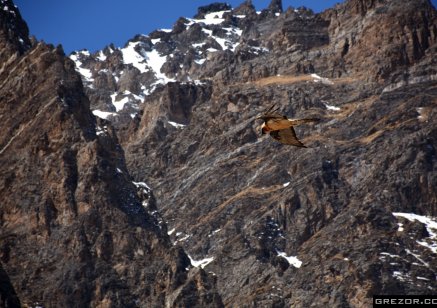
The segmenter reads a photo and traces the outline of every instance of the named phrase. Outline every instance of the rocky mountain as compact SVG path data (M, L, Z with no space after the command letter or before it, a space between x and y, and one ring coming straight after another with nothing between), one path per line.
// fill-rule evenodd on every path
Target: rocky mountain
M220 2L199 8L194 18L182 17L171 28L133 37L123 48L110 45L99 52L77 51L66 57L60 48L29 40L27 27L10 0L0 0L4 9L0 10L1 109L0 160L1 176L0 297L3 304L35 306L165 307L371 307L373 294L429 294L437 291L437 174L436 170L437 40L437 12L429 0L348 0L317 15L307 8L284 8L281 0L272 0L267 8L257 13L250 0L235 8ZM274 104L289 117L319 117L320 124L296 127L297 134L309 148L288 147L260 135L258 115Z
M89 108L89 101L83 90L81 77L75 70L74 62L64 55L62 49L41 43L30 46L15 38L27 29L11 1L2 1L2 24L13 28L2 28L1 36L6 47L2 52L1 70L0 105L1 128L0 149L1 186L0 235L0 290L2 307L47 307L121 307L222 306L221 299L214 286L214 279L202 270L191 266L189 258L181 248L173 245L167 234L167 229L157 211L153 196L145 183L134 182L127 171L123 151L110 124L93 116ZM14 28L25 30L13 34Z

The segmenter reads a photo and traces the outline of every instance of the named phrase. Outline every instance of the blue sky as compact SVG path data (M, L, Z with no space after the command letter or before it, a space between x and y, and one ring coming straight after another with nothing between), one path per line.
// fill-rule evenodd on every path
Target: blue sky
M180 16L191 17L197 13L197 7L215 2L226 2L236 7L245 0L230 0L226 1L214 0L162 0L158 1L136 0L77 0L73 1L51 0L14 0L30 29L30 33L40 40L57 45L62 44L67 54L74 50L87 49L91 51L99 50L112 43L118 46L122 46L131 38L137 34L147 34L156 29L163 28L171 28L173 24ZM284 9L290 6L294 7L305 6L310 8L317 12L321 11L343 1L339 0L283 0ZM272 0L252 0L257 10L265 9ZM437 0L433 0L434 6Z

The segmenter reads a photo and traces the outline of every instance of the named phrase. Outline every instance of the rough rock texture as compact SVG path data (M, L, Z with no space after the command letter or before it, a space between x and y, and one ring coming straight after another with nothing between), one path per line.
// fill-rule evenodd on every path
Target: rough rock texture
M8 0L0 0L1 9L0 12L0 61L3 63L16 55L22 53L30 47L29 32L26 24L21 17L20 13L12 1Z
M71 299L84 298L84 305L121 305L263 307L371 307L372 294L427 294L437 292L437 229L436 113L437 101L437 13L429 1L349 0L318 15L305 8L282 8L282 1L272 0L268 8L257 13L249 0L232 10L225 4L216 3L200 8L195 18L180 18L170 30L159 30L132 38L122 49L111 46L94 53L82 51L69 55L82 75L83 91L71 64L59 50L40 44L6 63L0 78L6 87L1 87L1 196L5 196L1 216L2 285L14 289L20 304L44 300L47 306L55 306L51 294L72 306ZM296 127L297 134L309 148L303 149L282 145L267 137L261 138L256 116L275 103L289 117L319 117L320 124ZM108 119L95 121L87 106L98 116Z
M8 46L17 42L2 42L10 52L8 60L1 63L0 82L0 193L1 197L0 216L0 299L2 306L11 307L21 305L29 307L154 307L221 306L221 299L215 290L214 279L200 269L193 268L188 257L181 248L172 244L166 232L166 226L156 209L154 198L146 184L133 182L125 166L123 151L109 122L95 118L90 111L88 98L84 95L82 82L73 62L64 55L61 49L39 43L20 54L15 52L21 46Z
M0 306L3 307L21 307L20 302L15 291L13 286L7 274L0 263Z
M145 98L140 120L136 120L122 134L128 165L136 180L148 180L175 242L182 243L194 259L215 258L205 268L217 275L219 291L226 306L251 307L305 307L326 305L336 307L370 307L372 294L424 294L436 289L436 249L425 247L424 242L435 245L437 239L418 221L414 222L392 214L398 211L436 217L437 196L434 188L437 184L435 111L437 90L435 68L436 60L436 12L428 2L411 1L404 5L393 1L365 3L349 1L317 16L307 9L289 9L278 17L259 16L246 24L239 45L234 51L217 52L199 68L200 78L208 76L208 80L197 86L171 82ZM310 148L304 150L280 145L269 139L260 139L256 116L274 102L289 116L317 116L324 120L318 125L297 128L298 134ZM402 22L407 19L423 33L421 43L410 39L412 29ZM185 100L189 109L179 113L182 126L174 127L175 111ZM267 49L259 54L246 54L243 46L262 46ZM283 256L296 256L302 263L300 268L290 264ZM400 53L404 53L408 61L398 61ZM424 49L416 58L413 51ZM251 7L246 1L239 9ZM379 14L387 14L391 18L381 18ZM250 44L245 34L252 35Z

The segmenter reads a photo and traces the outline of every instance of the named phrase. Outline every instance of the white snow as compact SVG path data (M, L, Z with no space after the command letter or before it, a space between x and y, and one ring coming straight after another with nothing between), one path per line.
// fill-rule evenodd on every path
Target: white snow
M90 56L90 52L87 50L85 49L78 52L84 55L89 57Z
M398 271L394 271L393 273L393 277L394 277L399 280L402 281L406 281L410 279L409 275L407 274L403 274L402 272Z
M183 128L187 125L176 123L176 122L168 121L169 124L177 128Z
M140 103L144 101L145 97L148 93L148 91L144 91L142 95L137 95L126 90L122 93L118 93L116 92L111 95L110 95L112 103L116 109L116 112L118 112L124 108L125 104L132 102L132 98L140 102ZM132 116L130 117L135 117L135 113L130 115ZM133 104L133 107L137 108L137 106Z
M423 241L417 241L418 244L425 247L429 248L432 252L437 254L437 222L435 218L431 218L426 216L419 215L412 213L406 213L396 212L392 214L396 217L402 217L407 219L412 222L416 220L420 222L426 226L427 231L430 236L426 239L429 241L421 240Z
M190 255L188 255L189 259L190 259L191 263L194 267L201 267L203 269L205 267L215 259L213 257L209 258L207 258L200 260L197 261L193 259Z
M175 243L184 241L188 239L188 238L192 236L188 234L183 237L179 239L177 239ZM175 235L178 236L178 233Z
M228 32L228 35L235 34L239 36L241 36L243 32L243 30L238 28L233 27L229 28L222 28Z
M110 96L112 101L112 103L115 107L117 112L123 109L125 104L129 102L129 98L127 97L122 98L121 100L117 100L116 97L117 97L117 93L115 93Z
M142 73L144 73L148 71L147 66L145 59L145 57L140 55L134 48L142 42L130 42L127 47L126 47L122 49L121 50L123 56L123 60L125 64L131 64L135 67Z
M134 48L142 42L130 42L126 48L121 49L123 55L123 59L125 64L131 64L135 67L142 73L149 72L151 68L159 81L156 83L167 83L175 80L168 77L160 71L162 66L166 61L166 56L161 56L156 49L149 52L138 53Z
M236 37L234 36L240 37L242 33L242 30L238 28L233 27L229 28L222 28L227 31L226 35L228 36L225 38L214 36L212 30L208 29L202 28L202 31L207 35L212 38L221 46L223 50L230 49L231 51L235 51L236 47L241 43L237 42L233 43L232 40L232 36ZM216 51L218 50L211 48L206 49L211 52Z
M145 182L133 182L135 181L131 182L143 193L148 194L150 193L151 189ZM145 208L149 207L148 206L148 200L146 197L142 202L142 206ZM158 216L158 221L160 225L162 222L162 221ZM157 214L157 211L156 211L151 214Z
M212 231L212 233L207 236L210 237L211 237L215 234L221 231L221 229L217 229L217 230Z
M385 252L381 252L380 254L384 256L388 256L394 258L399 258L401 257L397 255L393 255L389 253Z
M204 43L196 43L191 45L193 46L191 47L195 48L199 48L203 46L204 45L206 44Z
M421 121L425 121L427 120L427 116L425 112L424 113L425 109L426 108L421 107L417 107L419 108L416 108L417 113L419 114L417 118Z
M297 257L293 256L287 256L285 252L281 252L277 251L278 256L280 256L286 259L290 265L292 265L297 268L300 268L302 264L302 260L301 262Z
M74 61L76 65L76 71L88 82L93 82L91 70L82 67L83 64L82 63L79 59L77 54L72 54L71 56L70 54L70 59ZM88 56L90 55L88 51L84 50L77 53L82 54Z
M212 30L207 29L203 28L202 27L202 31L209 36L212 36Z
M171 82L176 80L174 79L168 78L166 75L160 72L162 66L166 61L166 57L164 56L159 55L158 51L154 50L153 50L149 52L146 52L147 62L148 64L152 69L155 73L156 77L161 81L157 83L166 83Z
M107 133L107 126L102 127L104 128L97 126L96 127L96 133L97 135L101 135Z
M310 76L314 78L314 82L320 82L324 84L331 85L335 84L330 80L327 78L325 78L313 73L314 74L310 74L312 75Z
M416 220L426 225L428 232L429 233L431 237L433 237L437 236L437 235L433 230L432 232L433 228L437 233L437 222L432 219L434 218L430 218L426 216L419 215L412 213L408 213L394 212L393 215L397 217L402 217L407 219L412 222Z
M261 47L251 46L249 51L253 53L258 54L264 52L269 52L269 49L265 48L266 47ZM280 76L279 73L278 76Z
M207 82L203 82L200 80L194 80L194 84L197 85L205 85L206 83Z
M108 112L97 110L93 110L92 113L96 116L103 119L106 119L110 116L116 116L117 114L112 112Z
M224 51L225 50L227 49L229 45L227 45L228 40L226 40L226 39L214 36L210 36L213 38L217 41Z
M144 182L133 182L135 181L131 182L138 188L144 188L149 191L153 190Z
M199 60L194 60L194 62L200 65L201 65L207 60L205 59L201 59Z
M326 108L329 110L336 111L340 111L341 109L340 107L332 106L334 105L329 105L325 103Z
M414 253L408 249L405 249L405 251L409 254L413 256L424 265L424 266L429 267L429 264L422 259L421 259L419 255ZM419 265L418 263L417 265Z
M121 169L117 168L116 167L116 171L119 173L123 173Z
M419 280L431 281L430 280L430 279L423 277L419 276L415 277Z
M127 90L123 92L123 95L130 95L134 97L134 99L142 101L146 98L145 97L144 95L137 95Z
M286 187L290 185L290 182L287 182L283 184L283 187Z
M77 66L76 69L86 80L86 81L90 81L91 83L92 79L92 73L90 69L82 68L84 67Z
M423 246L431 250L432 252L437 254L437 242L429 243L425 241L416 241L419 245ZM435 241L435 238L434 239Z
M174 233L175 229L174 227L173 229L172 229L166 233L169 235L172 235Z
M215 36L210 36L221 46L223 50L230 49L231 51L235 51L235 50L238 46L240 44L239 42L233 43L232 42L229 38L225 39L226 38L222 38Z
M101 61L105 61L107 58L105 54L104 55L103 51L100 51L99 56L96 58Z
M203 19L187 19L190 21L189 25L191 25L194 23L203 23L206 25L215 25L220 24L224 21L223 16L224 13L230 11L220 11L218 12L214 12L206 14Z

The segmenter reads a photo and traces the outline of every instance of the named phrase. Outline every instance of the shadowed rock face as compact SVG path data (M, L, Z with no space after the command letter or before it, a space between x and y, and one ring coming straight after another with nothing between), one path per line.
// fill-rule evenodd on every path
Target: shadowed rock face
M437 215L436 172L437 23L436 12L429 1L348 1L317 15L305 8L282 10L282 1L274 1L258 15L249 0L230 13L226 5L217 3L199 9L196 19L180 18L171 31L156 30L148 36L138 35L120 49L111 46L93 54L83 51L70 55L83 75L81 83L73 62L65 58L61 50L40 43L16 53L20 46L8 41L0 76L0 159L1 229L0 238L1 284L13 295L6 299L15 303L74 306L261 307L370 307L373 294L428 294L436 291L435 219ZM297 134L308 149L285 146L261 135L256 117L274 103L289 117L321 117L319 124L295 127ZM106 120L95 118L90 111L103 111L111 113ZM137 62L126 56L137 52ZM160 67L148 59L163 61Z
M305 81L285 83L284 79L277 78L285 84L261 85L251 84L214 90L209 101L194 104L190 122L185 128L161 127L166 133L159 138L137 135L144 143L127 142L126 153L134 175L140 177L145 174L154 190L158 203L175 241L181 241L191 255L197 258L214 257L214 261L205 268L217 275L219 289L227 305L272 305L305 307L313 303L341 306L355 305L370 306L372 293L421 293L436 286L432 279L421 281L420 277L434 277L435 254L414 242L428 237L407 231L398 232L398 224L410 225L410 221L393 216L392 212L413 212L434 217L436 209L436 195L433 188L437 180L435 170L435 130L432 118L436 87L434 83L422 83L383 93L375 88L370 96L360 97L359 83L343 83L334 79L334 86ZM279 103L286 114L305 117L316 116L325 120L314 127L297 127L297 133L310 148L305 150L282 146L267 138L259 139L254 117L273 101ZM289 264L278 252L286 252L286 256L297 256L303 263L299 269ZM419 115L419 105L428 110L427 121ZM339 110L326 110L334 101ZM406 251L415 253L425 263L418 263L416 257Z
M192 268L188 257L182 249L172 244L166 232L166 226L157 212L153 196L145 184L134 185L125 165L124 154L110 123L94 117L89 108L89 100L84 94L81 78L75 71L74 62L65 57L61 49L40 43L19 54L20 46L13 46L16 41L2 42L10 52L8 60L1 62L0 147L0 193L1 197L0 218L0 285L2 306L14 307L19 305L51 307L84 307L221 306L220 296L215 292L213 280L200 269Z
M8 60L16 54L21 54L30 47L29 32L27 25L22 19L19 11L11 0L2 0L1 4L2 8L0 12L0 61L2 63Z
M306 307L315 305L371 307L371 294L422 294L435 289L435 252L417 242L434 240L423 234L424 224L393 215L395 211L435 217L437 196L433 188L437 182L435 142L437 137L433 118L437 91L434 72L436 42L432 32L436 25L435 11L426 3L409 3L406 9L391 1L367 3L356 11L357 5L349 1L317 16L306 10L289 10L277 18L254 20L250 26L253 37L252 46L270 46L270 52L257 56L243 54L244 46L232 53L216 55L200 69L211 78L184 100L190 101L186 126L178 128L168 124L173 112L168 107L169 93L176 91L171 97L184 97L187 86L170 84L145 99L141 120L130 126L123 143L130 169L137 180L149 180L174 240L182 243L191 256L198 259L215 258L206 268L217 275L218 288L226 306ZM275 102L284 114L293 117L316 117L324 119L319 125L296 127L297 133L310 148L304 150L281 145L267 138L261 138L255 117L268 108ZM414 57L414 43L395 20L401 21L412 17L430 43L421 57ZM285 257L296 256L302 263L299 268L290 257L290 264ZM404 52L406 61L396 61L400 54L388 50ZM380 14L391 16L391 21L379 18ZM411 223L421 228L418 232L412 231ZM315 73L329 78L320 78L310 73Z

